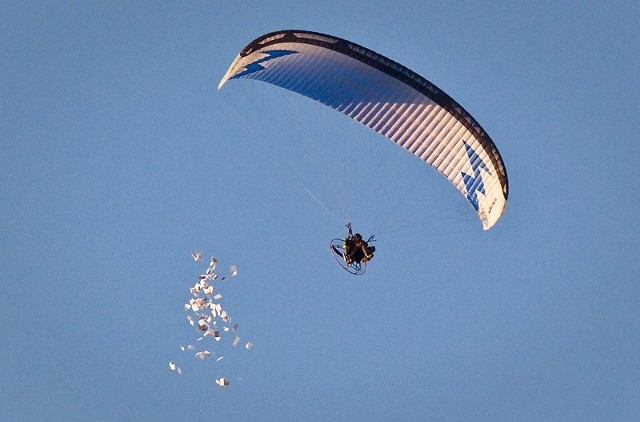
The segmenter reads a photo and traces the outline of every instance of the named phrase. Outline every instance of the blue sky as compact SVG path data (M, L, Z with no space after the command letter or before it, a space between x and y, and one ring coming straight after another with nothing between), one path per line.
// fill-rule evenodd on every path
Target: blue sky
M640 8L636 2L566 4L562 2L448 2L440 5L412 2L283 2L271 7L262 2L109 3L5 2L1 3L0 256L4 292L0 297L0 420L176 420L180 418L234 420L351 420L632 421L640 412L640 275L635 178L639 158L638 131ZM296 28L324 32L360 43L415 70L451 95L481 123L501 150L510 179L510 197L503 220L486 233L462 196L435 172L371 131L309 100L256 81L232 81L219 92L216 85L239 50L263 32ZM194 337L181 308L203 267L188 256L195 249L217 257L223 266L238 265L240 275L224 287L225 305L254 347L218 362L189 359L178 347ZM338 269L326 249L330 239L343 236L346 217L360 232L378 234L377 254L365 277L353 277ZM168 360L182 360L182 377L168 370ZM225 390L213 383L221 375L235 381Z

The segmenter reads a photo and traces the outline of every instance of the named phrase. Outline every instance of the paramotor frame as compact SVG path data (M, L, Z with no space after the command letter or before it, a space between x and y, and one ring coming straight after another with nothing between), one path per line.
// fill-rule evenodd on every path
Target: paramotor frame
M346 271L354 275L361 275L365 273L367 268L367 262L352 262L348 265L345 256L345 251L343 245L343 239L337 238L330 241L329 248L330 252L337 263Z

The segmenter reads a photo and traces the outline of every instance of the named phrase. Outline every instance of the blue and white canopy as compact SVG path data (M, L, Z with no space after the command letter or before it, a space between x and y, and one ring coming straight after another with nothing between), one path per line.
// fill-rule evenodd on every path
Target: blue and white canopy
M429 81L407 68L377 53L349 41L328 35L306 31L288 30L269 33L254 40L240 52L220 82L219 89L230 79L255 79L270 83L311 98L337 110L387 138L438 170L466 197L478 214L485 230L491 228L503 214L508 196L508 182L505 166L493 141L471 115L449 96Z

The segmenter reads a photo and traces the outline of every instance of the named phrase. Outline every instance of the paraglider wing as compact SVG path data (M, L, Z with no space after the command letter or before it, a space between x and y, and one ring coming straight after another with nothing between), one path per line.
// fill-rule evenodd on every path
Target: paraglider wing
M270 33L257 38L240 52L220 82L219 89L230 79L257 79L302 94L335 109L379 133L438 170L466 197L477 213L485 230L493 226L504 212L508 195L508 183L505 166L495 144L471 115L449 96L433 84L409 69L375 52L346 40L314 32L291 30Z

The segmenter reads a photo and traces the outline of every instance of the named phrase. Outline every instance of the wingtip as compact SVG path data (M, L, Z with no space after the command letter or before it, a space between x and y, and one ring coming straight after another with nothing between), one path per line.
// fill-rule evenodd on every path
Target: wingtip
M218 85L218 89L219 91L232 76L234 72L235 66L236 68L236 63L240 60L240 56L237 56L231 64L224 75L220 81Z

